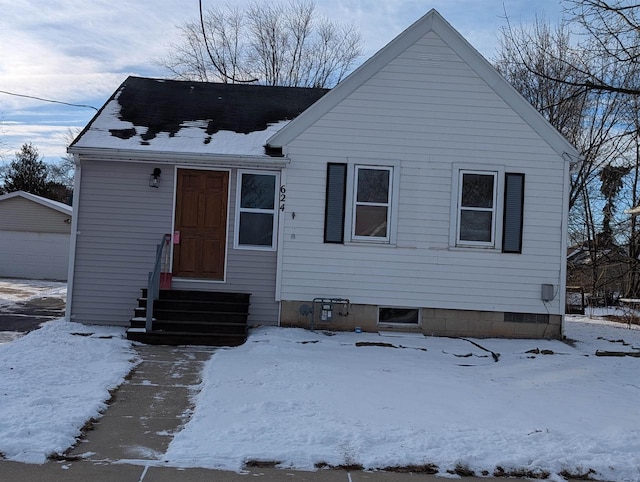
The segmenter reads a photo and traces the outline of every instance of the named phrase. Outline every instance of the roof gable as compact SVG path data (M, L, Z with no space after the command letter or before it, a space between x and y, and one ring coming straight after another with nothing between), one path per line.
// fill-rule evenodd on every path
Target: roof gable
M230 154L263 155L266 139L328 91L323 89L182 81L128 77L71 145L70 152L77 152L79 148L106 148L156 151L189 152L213 154Z
M0 202L16 198L22 198L35 203L54 210L66 215L72 216L72 207L62 203L23 191L16 191L11 193L0 195Z
M283 148L375 75L413 45L428 34L433 33L437 36L464 61L467 66L471 69L558 154L568 160L580 156L574 147L502 77L489 62L466 41L434 8L399 35L353 72L326 95L295 119L268 139L268 145L272 148Z

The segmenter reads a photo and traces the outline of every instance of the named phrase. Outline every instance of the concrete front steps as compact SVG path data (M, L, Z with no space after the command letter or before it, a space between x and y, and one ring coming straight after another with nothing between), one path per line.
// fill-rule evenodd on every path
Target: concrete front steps
M159 298L154 301L152 331L145 332L147 297L147 290L143 289L134 316L130 321L130 327L127 332L128 339L148 344L175 345L239 346L247 340L247 322L250 294L200 291L174 290L160 290Z

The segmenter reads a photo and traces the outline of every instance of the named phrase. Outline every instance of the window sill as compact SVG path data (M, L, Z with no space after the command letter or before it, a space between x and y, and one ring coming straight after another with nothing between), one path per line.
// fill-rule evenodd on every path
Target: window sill
M355 240L345 241L343 244L346 246L359 246L376 247L380 247L395 248L398 246L393 243L382 241L377 241Z
M459 251L480 252L502 254L502 250L494 246L449 246L448 249L450 251Z
M252 251L271 252L275 252L277 249L274 247L270 246L266 247L254 246L233 246L233 250Z

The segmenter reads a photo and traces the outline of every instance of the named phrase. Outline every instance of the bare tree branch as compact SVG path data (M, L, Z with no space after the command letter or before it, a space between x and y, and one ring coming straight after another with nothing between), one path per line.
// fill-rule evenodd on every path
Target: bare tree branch
M290 0L286 3L271 3L255 1L242 10L229 4L204 11L200 0L200 18L196 21L190 21L179 27L182 43L170 45L169 55L155 62L166 68L173 77L186 80L213 81L232 83L254 81L268 85L331 87L340 81L355 65L362 52L361 34L351 26L347 27L317 16L313 0Z

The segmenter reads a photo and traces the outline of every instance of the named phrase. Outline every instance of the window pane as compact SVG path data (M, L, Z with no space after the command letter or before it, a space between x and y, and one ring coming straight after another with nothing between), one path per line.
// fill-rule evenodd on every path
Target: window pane
M383 203L387 203L389 194L389 177L390 173L388 170L372 169L358 169L357 202Z
M356 208L356 212L355 235L358 236L387 237L387 207L383 206L378 206L358 205Z
M461 209L460 230L460 241L467 241L491 242L492 218L492 212L488 211L472 211Z
M241 199L241 207L244 208L270 209L274 209L275 189L275 181L276 177L273 175L246 174L242 174Z
M493 197L494 175L463 173L462 192L462 207L468 207L493 208Z
M408 323L417 324L419 321L419 309L403 308L379 308L379 323Z
M273 214L261 213L254 213L240 212L239 234L238 241L240 245L265 246L272 246L273 224Z

